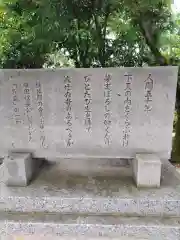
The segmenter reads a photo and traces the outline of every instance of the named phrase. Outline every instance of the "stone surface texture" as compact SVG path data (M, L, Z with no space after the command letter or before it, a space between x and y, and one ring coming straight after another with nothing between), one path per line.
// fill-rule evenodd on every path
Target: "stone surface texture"
M173 118L177 80L177 67L154 67L148 68L107 68L89 69L31 70L0 70L0 130L1 134L0 145L0 152L2 157L6 154L8 150L14 149L15 151L26 150L33 153L35 157L39 157L51 159L66 157L75 157L80 158L89 157L135 157L135 153L148 152L156 153L162 159L168 159L171 151Z
M37 235L29 236L20 235L14 236L10 235L12 236L1 236L0 240L52 240L52 237L46 237ZM88 240L99 240L99 237L95 238L96 237L91 238L83 237L78 236L78 237L58 237L53 236L53 240ZM130 237L125 237L121 236L121 237L116 238L100 237L101 240L133 240L146 240L150 239L151 240L151 238L146 238Z
M148 217L144 218L133 217L129 218L113 216L108 216L104 217L100 216L89 216L67 215L62 216L58 214L54 215L42 214L44 215L30 214L14 214L10 213L8 217L7 214L1 215L0 220L0 230L2 235L6 235L7 231L9 235L32 235L47 236L45 237L52 236L88 237L109 237L115 238L123 236L132 237L146 238L153 239L179 240L180 234L180 218L169 219L165 219L157 218L153 219ZM17 218L19 219L17 222Z
M133 176L137 186L140 187L160 187L161 173L161 168L162 164L161 161L158 156L157 156L153 154L136 154L136 155L135 159L132 160Z

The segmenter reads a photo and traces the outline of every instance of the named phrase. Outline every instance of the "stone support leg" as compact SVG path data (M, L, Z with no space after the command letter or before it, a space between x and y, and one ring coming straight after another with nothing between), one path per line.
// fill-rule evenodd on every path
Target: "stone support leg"
M133 176L136 183L137 187L160 187L161 175L161 168L162 164L161 161L156 155L152 154L136 154L136 156L134 160L132 160Z
M42 163L42 161L41 160L33 159L30 153L13 153L15 152L11 153L4 159L4 178L6 185L11 186L27 186L30 181L34 175L40 167Z

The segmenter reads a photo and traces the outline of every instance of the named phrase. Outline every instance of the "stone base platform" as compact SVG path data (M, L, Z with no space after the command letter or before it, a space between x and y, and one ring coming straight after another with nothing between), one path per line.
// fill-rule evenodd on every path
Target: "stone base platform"
M164 162L162 169L162 174L161 187L148 189L144 188L137 188L133 181L131 165L128 161L116 161L112 164L99 164L96 166L89 162L84 165L70 164L67 171L67 162L62 162L59 164L46 164L35 180L27 187L7 187L3 181L3 165L1 165L0 202L0 228L1 240L18 240L39 239L48 240L52 237L59 240L72 239L94 239L101 238L125 240L145 239L156 240L180 240L180 175L172 165L168 162Z
M137 188L132 178L132 170L129 164L122 161L117 164L117 159L115 164L110 166L106 165L106 167L102 165L98 168L96 166L93 170L90 164L88 169L81 169L83 165L78 166L67 171L66 164L51 164L44 167L38 177L27 187L7 187L1 180L0 187L0 211L37 212L63 213L102 214L116 214L126 216L175 216L180 217L180 175L168 161L163 164L161 186L159 189L153 188L149 189ZM3 174L3 165L1 165L1 177Z

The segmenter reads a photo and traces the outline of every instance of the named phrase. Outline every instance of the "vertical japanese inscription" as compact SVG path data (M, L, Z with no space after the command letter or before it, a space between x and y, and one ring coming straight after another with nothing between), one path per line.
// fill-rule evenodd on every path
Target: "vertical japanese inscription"
M104 124L105 130L104 141L106 145L109 145L111 142L111 136L110 132L111 124L112 123L111 120L112 113L111 112L112 93L112 83L111 81L112 79L110 74L106 74L105 78L104 79Z
M152 110L152 106L151 101L152 103L152 92L154 85L154 81L151 74L149 74L148 78L144 81L145 83L145 100L144 111L148 113L149 112Z
M29 85L28 83L24 83L23 86L24 93L25 107L25 112L28 122L28 141L31 142L32 138L32 112L31 102L32 102L31 98Z
M21 116L20 116L19 101L17 92L18 86L17 84L13 84L12 87L12 97L13 113L13 119L15 120L15 124L17 124L17 125L22 123Z
M123 133L123 146L126 147L129 145L129 141L131 128L130 115L132 107L131 94L132 96L132 80L133 78L131 74L125 74L125 85L124 94L125 98L124 103L124 115L125 119Z
M64 93L65 100L64 104L65 108L65 114L66 130L68 135L67 142L67 147L71 147L73 144L72 127L72 87L71 80L69 76L65 76L64 79L64 83L65 95Z
M39 114L40 120L40 126L39 124L40 130L40 142L42 147L45 148L46 148L45 145L45 140L44 125L44 111L43 98L42 87L40 82L39 79L36 83L36 90L37 106Z
M90 76L85 76L84 79L84 109L85 113L84 120L84 124L86 128L87 131L90 132L92 128L92 111L91 107L92 103L91 84L91 80Z

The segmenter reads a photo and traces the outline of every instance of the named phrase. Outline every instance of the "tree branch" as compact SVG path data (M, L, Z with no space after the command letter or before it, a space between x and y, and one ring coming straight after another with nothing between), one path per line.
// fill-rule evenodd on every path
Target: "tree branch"
M110 4L107 4L105 8L105 12L104 21L102 25L99 20L97 14L96 16L96 12L93 14L94 18L94 20L96 28L98 40L97 42L100 44L98 44L98 48L99 62L100 62L102 67L105 67L105 42L106 38L107 24L110 13Z
M160 65L165 66L163 65L168 65L168 63L166 59L161 53L157 46L157 43L155 43L153 37L152 28L151 24L150 24L146 21L142 19L141 18L138 22L141 32L144 37L146 42L149 47L155 58L157 63Z

